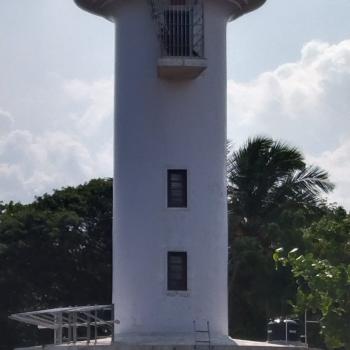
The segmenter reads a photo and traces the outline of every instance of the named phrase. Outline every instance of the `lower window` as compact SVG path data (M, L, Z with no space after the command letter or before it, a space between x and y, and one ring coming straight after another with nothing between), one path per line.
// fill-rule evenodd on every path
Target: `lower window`
M168 169L168 175L167 173L168 179L168 208L187 208L187 169Z
M168 270L167 289L170 291L187 291L187 252L168 252L167 262L168 264Z

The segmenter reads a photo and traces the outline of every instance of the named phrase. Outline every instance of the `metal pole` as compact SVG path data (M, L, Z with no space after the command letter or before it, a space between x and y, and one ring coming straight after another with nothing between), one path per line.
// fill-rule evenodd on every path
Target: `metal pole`
M111 337L112 345L115 341L115 313L114 304L112 304L111 313L111 319L113 323L112 324L112 332Z
M289 320L285 319L285 342L288 343L288 323L287 321Z
M194 41L193 33L194 35L193 26L194 24L193 19L194 21L193 14L193 6L188 9L189 25L189 56L193 56L193 39Z
M304 332L305 336L304 334L305 340L305 344L307 344L307 311L305 308L304 319L305 324L304 327Z
M95 335L94 333L95 339L95 345L97 342L97 310L94 311L95 320L94 324L95 332L94 331Z
M54 316L55 320L54 339L54 344L57 345L61 345L62 343L62 330L63 332L62 325L62 313L60 312Z
M180 56L179 53L179 21L181 14L181 12L179 8L179 4L177 4L176 11L176 45L176 56Z
M205 20L204 17L204 6L202 1L201 4L201 11L202 21L201 34L202 38L201 57L204 57L205 49L204 31Z
M181 14L180 21L180 25L179 23L180 29L180 42L179 46L180 50L180 56L182 57L184 56L183 43L183 22L185 14L186 8L184 4L183 9L183 10Z
M91 319L89 315L87 318L87 342L89 345L91 338Z
M75 344L77 341L77 314L75 311L72 316L73 320L73 343Z
M71 343L72 339L72 315L70 312L68 315L68 343Z

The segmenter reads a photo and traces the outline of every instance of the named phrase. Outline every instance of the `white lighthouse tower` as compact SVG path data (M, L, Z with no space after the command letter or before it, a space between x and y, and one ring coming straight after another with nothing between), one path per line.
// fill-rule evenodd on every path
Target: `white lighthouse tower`
M193 325L209 324L212 336L220 338L228 336L227 265L226 154L226 27L228 22L263 5L264 0L74 0L81 8L115 22L116 30L115 179L114 189L113 298L116 319L121 322L116 328L116 339L122 340L193 335Z

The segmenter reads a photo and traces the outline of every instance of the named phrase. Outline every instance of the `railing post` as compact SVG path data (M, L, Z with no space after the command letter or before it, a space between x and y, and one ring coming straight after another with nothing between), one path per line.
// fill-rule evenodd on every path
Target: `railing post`
M95 341L95 345L97 342L98 333L97 318L97 311L95 308L94 314L95 318L94 316L95 323L94 321L94 331Z
M77 314L75 311L72 315L73 321L73 343L75 344L77 341Z
M29 312L10 316L11 319L15 319L22 322L44 328L48 328L53 331L54 345L58 346L67 343L71 343L76 344L78 341L83 340L90 344L93 335L95 339L95 343L98 343L99 336L98 332L100 327L101 335L103 330L103 336L109 336L110 331L112 342L115 342L115 335L116 331L115 326L119 321L116 322L114 304L110 305L100 305L80 307L69 307L57 309L43 310L39 312ZM82 332L86 329L86 333Z
M71 319L71 313L68 313L68 318L67 316L68 320L68 343L70 343L72 339L72 334Z
M87 342L89 345L91 338L91 317L89 316L87 316Z
M115 341L115 311L114 304L112 304L111 308L111 312L112 328L112 332L111 337L112 345Z
M58 312L60 313L55 314L54 318L55 320L54 339L54 344L57 345L61 345L63 342L63 337L62 318L62 312Z

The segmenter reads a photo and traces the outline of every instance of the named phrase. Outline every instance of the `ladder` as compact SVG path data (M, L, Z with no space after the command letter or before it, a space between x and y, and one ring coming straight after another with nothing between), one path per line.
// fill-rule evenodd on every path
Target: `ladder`
M203 347L207 347L210 350L211 350L211 343L210 326L209 321L206 321L206 329L197 328L197 323L194 319L193 324L194 334L194 338L195 342L194 349L199 349L199 347L203 349Z

